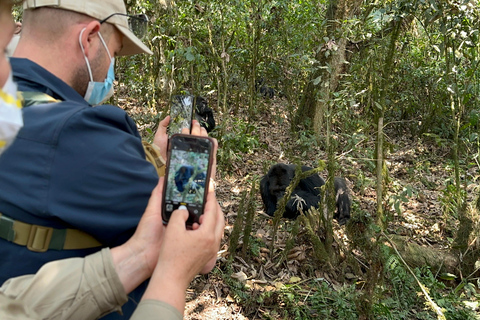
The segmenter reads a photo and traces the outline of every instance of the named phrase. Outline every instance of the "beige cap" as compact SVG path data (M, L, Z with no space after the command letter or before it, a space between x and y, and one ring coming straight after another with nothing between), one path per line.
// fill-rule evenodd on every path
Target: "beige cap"
M114 13L119 13L126 14L126 8L123 0L26 0L23 5L24 9L32 9L42 7L50 7L73 11L92 17L101 21ZM130 29L128 24L128 20L126 16L118 15L114 15L107 20L107 22L116 26L119 31L123 34L123 47L118 54L120 56L131 55L141 53L145 53L152 54L152 52L148 47L144 45L140 39L136 37Z

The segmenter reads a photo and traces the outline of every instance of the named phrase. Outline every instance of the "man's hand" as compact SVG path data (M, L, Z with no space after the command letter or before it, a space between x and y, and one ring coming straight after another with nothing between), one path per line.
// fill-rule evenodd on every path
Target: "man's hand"
M159 126L155 134L153 142L156 146L160 148L162 157L166 158L166 154L168 143L169 137L167 133L167 129L170 121L170 116L166 116L163 120L160 121ZM199 136L209 136L205 128L201 127L197 120L192 120L192 127L191 134ZM189 130L186 128L182 128L182 134L190 134Z
M163 301L173 306L183 313L185 302L185 292L193 278L200 273L207 273L214 267L224 230L225 223L223 213L215 197L213 185L208 192L204 213L200 218L200 224L195 224L191 230L186 229L186 223L188 216L188 210L177 210L173 212L165 231L163 242L160 250L158 262L148 287L142 299L145 300L150 299Z
M166 116L163 120L160 121L159 126L155 134L153 142L160 150L161 155L166 161L167 157L167 151L168 141L167 128L170 121L170 116Z
M153 142L160 150L161 155L166 161L167 157L168 138L167 130L170 120L170 115L161 120L159 126L155 135ZM208 136L206 129L200 126L200 123L196 120L192 120L191 135L202 136ZM213 180L215 178L216 170L216 157L214 157L214 161L211 176ZM216 139L212 139L214 140L214 153L215 155L218 147L218 143ZM189 134L189 130L186 128L182 129L182 134Z
M116 270L125 289L126 294L130 292L140 284L151 276L157 263L165 229L162 219L161 212L161 203L164 177L161 177L157 186L153 191L147 207L141 219L133 236L124 244L111 250L112 255Z
M170 121L170 116L166 116L163 120L160 121L159 126L155 134L153 142L156 146L160 148L162 157L166 160L166 154L168 143L169 138L167 133L167 129ZM200 123L196 120L192 120L191 135L202 136L208 136L206 129L200 126ZM190 134L189 130L186 128L182 128L182 134ZM215 147L217 144L215 141Z

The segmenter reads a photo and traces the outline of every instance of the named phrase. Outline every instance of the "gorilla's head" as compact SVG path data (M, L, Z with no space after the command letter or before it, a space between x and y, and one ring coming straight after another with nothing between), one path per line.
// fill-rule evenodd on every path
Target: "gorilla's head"
M286 189L289 185L294 176L295 171L291 166L284 164L279 163L271 167L267 175L269 179L269 190L271 194L277 197L277 199L281 198L284 194Z

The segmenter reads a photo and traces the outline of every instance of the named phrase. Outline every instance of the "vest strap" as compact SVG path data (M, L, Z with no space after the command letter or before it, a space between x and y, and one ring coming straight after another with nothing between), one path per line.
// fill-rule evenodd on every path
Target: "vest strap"
M39 92L31 92L26 91L22 92L17 92L21 96L22 100L23 107L27 107L36 105L41 104L47 104L61 102L61 100L58 100L45 93Z
M31 224L15 220L0 213L0 238L22 246L26 246L28 250L35 252L45 252L48 250L74 250L98 247L103 245L92 236L82 231L75 229L58 229Z
M160 153L160 149L154 144L151 144L145 141L142 141L142 145L143 145L146 156L146 160L153 164L155 168L157 171L159 177L164 176L165 174L165 165L166 163Z

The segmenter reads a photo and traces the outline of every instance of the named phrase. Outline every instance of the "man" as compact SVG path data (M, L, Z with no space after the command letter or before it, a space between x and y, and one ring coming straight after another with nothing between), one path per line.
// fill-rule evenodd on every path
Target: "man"
M186 232L185 225L188 213L181 210L174 212L166 232L162 222L160 206L163 182L161 178L159 184L153 192L144 215L133 236L124 244L111 250L105 249L85 258L67 259L45 264L38 273L10 279L0 288L0 319L36 319L45 318L92 319L119 308L127 299L126 295L155 271L155 279L149 284L149 290L138 307L132 319L156 319L160 315L165 319L181 319L185 301L185 289L195 274L208 272L213 268L216 254L223 231L224 221L222 211L215 199L213 186L210 188L204 214L201 218L202 225L194 225L193 230ZM11 127L12 119L21 119L21 114L11 112L11 101L15 102L13 111L20 110L16 105L16 87L11 78L10 66L3 52L12 34L12 23L10 12L13 1L7 0L0 0L0 67L0 114L5 124L0 128ZM0 140L8 139L13 140L16 130L0 130ZM207 135L194 120L191 134Z
M23 109L24 125L10 148L5 151L0 160L0 284L11 277L34 273L47 262L70 257L82 257L99 250L100 246L113 247L122 244L133 234L158 179L155 167L145 160L145 154L139 134L133 121L119 108L107 105L92 107L106 99L112 91L114 56L151 52L129 29L128 19L142 19L142 17L127 16L123 0L84 1L72 0L29 0L24 2L24 13L21 38L11 61L14 78L30 106ZM145 288L141 287L130 295L129 303L123 308L124 318L129 317ZM166 148L166 133L167 117L161 124L155 142L164 154Z

